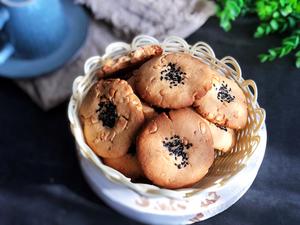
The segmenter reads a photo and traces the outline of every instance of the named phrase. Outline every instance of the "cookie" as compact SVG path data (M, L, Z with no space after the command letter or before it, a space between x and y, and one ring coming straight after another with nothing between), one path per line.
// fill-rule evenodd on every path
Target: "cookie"
M163 108L167 108L176 109L191 106L196 99L202 97L211 87L211 77L212 71L209 66L203 63L199 60L185 53L173 53L171 54L163 55L159 57L155 57L143 64L138 70L135 75L135 87L137 92L148 104Z
M151 107L146 103L142 102L142 107L144 108L142 108L144 115L146 121L148 121L152 119L158 115L158 114L155 110L155 109Z
M127 54L116 59L109 58L104 61L102 67L96 73L99 78L102 78L110 75L124 69L132 66L138 64L142 63L147 60L154 56L157 56L162 54L163 50L159 45L150 45L146 46L140 47L133 51Z
M214 123L234 129L241 129L245 127L247 120L248 115L246 98L242 90L236 82L225 77L215 73L212 78L212 88L207 92L205 96L195 101L194 106L197 112L198 112L206 119Z
M133 146L132 148L130 148L129 152L123 156L118 158L103 158L104 165L105 164L117 170L127 177L132 178L130 179L135 179L143 177L143 172L137 159L135 149Z
M87 144L93 149L95 153L104 158L117 158L126 154L139 129L144 121L144 116L141 103L138 97L134 94L132 89L126 81L118 79L109 79L107 80L101 80L90 89L81 106L80 111L80 115L82 120L84 133Z
M175 189L188 186L193 184L200 180L208 171L214 160L214 153L212 137L208 126L198 114L191 109L185 108L186 109L172 110L168 114L162 113L150 121L141 132L137 139L137 156L146 177L155 184L162 187Z
M131 75L126 75L130 77L127 79L128 84L132 87L133 91L136 92L135 87L135 78L134 74L129 74Z
M221 151L226 152L228 151L235 145L236 141L236 135L234 130L230 128L216 124L212 123L205 119L203 119L207 124L210 129L212 135L213 143L213 148Z
M145 120L148 121L153 118L157 115L159 114L155 111L156 110L147 104L148 103L142 102L144 117L145 115ZM133 75L132 74L128 80L127 79L128 84L132 87L133 91L136 92L135 89L135 76Z

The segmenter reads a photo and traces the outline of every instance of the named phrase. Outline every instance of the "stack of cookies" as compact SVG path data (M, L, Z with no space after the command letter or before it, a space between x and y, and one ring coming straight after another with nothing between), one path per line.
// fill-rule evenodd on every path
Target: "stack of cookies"
M80 108L80 115L86 142L90 147L103 161L107 165L119 171L134 180L141 178L145 178L157 186L173 189L192 186L206 175L214 160L214 150L227 152L235 145L236 137L236 130L245 128L248 115L246 97L238 84L222 75L208 65L186 53L172 53L164 54L162 48L157 45L148 45L140 48L117 59L107 59L97 74L100 80L93 85L84 99Z

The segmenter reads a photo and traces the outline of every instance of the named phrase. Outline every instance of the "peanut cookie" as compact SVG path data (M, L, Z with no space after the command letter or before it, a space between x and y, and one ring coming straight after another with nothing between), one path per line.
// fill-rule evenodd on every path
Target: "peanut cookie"
M229 79L224 76L218 74L214 74L212 80L212 88L207 92L205 96L195 101L194 106L197 112L201 114L204 118L214 123L234 129L240 129L244 128L247 122L247 117L248 115L246 98L242 90L237 83Z
M138 97L134 94L132 89L126 81L118 79L110 79L106 80L101 80L90 89L81 106L80 113L83 125L84 134L88 145L95 151L95 153L104 158L115 158L120 157L126 154L132 142L135 138L136 133L144 122L144 115L142 109L142 105Z
M145 115L145 120L147 120L147 121L151 119L157 115L159 114L155 111L155 109L151 107L151 106L144 102L142 102L144 117ZM127 79L128 84L132 87L133 91L136 92L135 85L135 77L134 75L130 75L130 77L131 78Z
M211 87L211 77L212 71L209 66L203 63L199 60L185 53L173 53L171 54L163 55L159 57L155 57L143 64L136 73L135 78L135 87L138 94L150 105L154 105L163 108L167 108L176 109L191 106L196 99L202 97Z
M230 128L216 124L212 123L205 119L202 120L206 121L208 126L209 126L212 136L213 141L213 145L214 149L220 150L224 152L226 152L228 151L235 145L236 141L236 135L234 130Z
M151 120L141 132L137 139L137 156L146 177L151 180L154 184L167 188L179 188L188 186L193 184L200 180L208 171L214 160L214 151L212 145L212 137L208 126L198 114L191 109L185 108L186 109L172 110L168 114L163 113Z
M153 57L153 56L157 56L162 54L163 50L159 45L147 45L149 46L144 46L137 49L127 54L116 59L113 59L109 58L104 61L102 68L97 71L97 77L102 78L109 75L124 69L143 62Z

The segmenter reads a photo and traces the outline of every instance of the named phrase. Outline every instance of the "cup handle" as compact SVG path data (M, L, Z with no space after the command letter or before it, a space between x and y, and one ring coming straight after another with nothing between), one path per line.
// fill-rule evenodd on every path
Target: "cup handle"
M4 29L3 28L5 24L9 19L10 15L9 17L9 13L7 9L3 7L1 7L0 10L0 29Z
M14 52L14 47L9 43L5 43L0 51L0 64L3 64ZM4 26L9 19L9 13L7 9L3 7L1 8L0 9L0 30L2 30Z
M14 53L15 49L14 48L10 43L8 43L4 44L4 45L0 51L0 65L4 63L9 57L10 59L10 56Z

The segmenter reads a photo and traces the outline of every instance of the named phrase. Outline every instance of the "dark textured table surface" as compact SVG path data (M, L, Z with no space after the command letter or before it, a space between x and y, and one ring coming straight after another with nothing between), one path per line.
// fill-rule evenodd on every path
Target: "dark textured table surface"
M38 108L12 81L0 78L0 133L0 224L32 225L79 224L140 224L117 213L104 204L92 191L83 178L75 153L74 142L69 130L66 113L67 103L63 104L51 111L45 112ZM257 225L300 224L300 134L299 130L300 124L300 71L294 67L293 57L289 57L270 63L260 64L256 56L270 47L279 43L279 38L275 37L258 40L251 38L255 27L253 19L243 19L234 24L232 32L226 34L218 27L217 20L212 18L201 28L187 39L191 44L201 40L210 44L215 51L218 58L228 55L235 57L241 65L245 78L256 80L259 91L258 99L261 106L266 109L267 115L268 142L264 160L256 179L248 192L234 205L224 212L200 224L210 225L214 224L233 225Z

